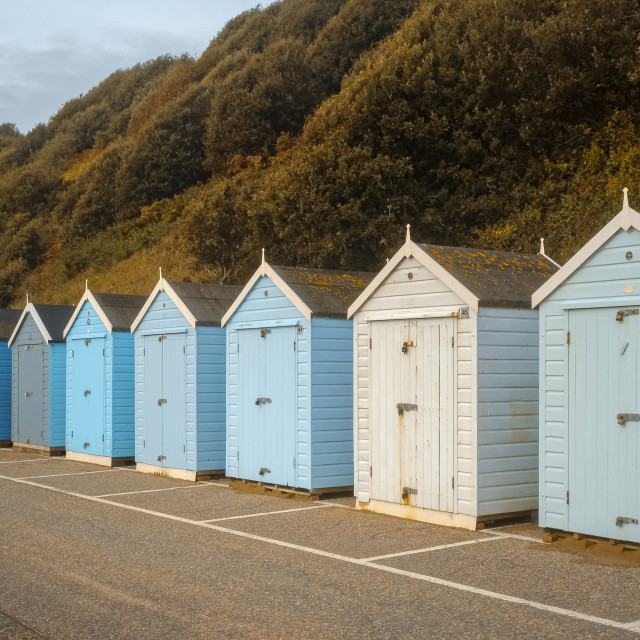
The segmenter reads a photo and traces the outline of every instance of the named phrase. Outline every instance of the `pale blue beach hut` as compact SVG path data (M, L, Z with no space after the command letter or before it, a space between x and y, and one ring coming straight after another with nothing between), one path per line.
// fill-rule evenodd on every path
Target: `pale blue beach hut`
M11 336L8 343L12 350L12 437L14 450L28 450L51 455L63 455L65 450L66 377L65 373L66 353L63 331L74 310L73 306L27 303Z
M221 326L221 318L240 291L240 287L167 281L162 276L131 326L135 339L135 417L136 429L135 458L137 471L190 480L225 472L225 330Z
M134 459L134 340L129 327L146 301L145 296L93 292L87 289L78 304L64 331L66 343L66 458L110 466L126 463Z
M347 308L372 279L374 274L272 266L263 259L262 263L222 321L227 330L227 445L226 472L229 477L310 491L353 487L353 363L352 322L346 318Z
M640 214L630 208L625 188L622 210L533 295L533 306L540 314L540 525L549 529L640 543Z

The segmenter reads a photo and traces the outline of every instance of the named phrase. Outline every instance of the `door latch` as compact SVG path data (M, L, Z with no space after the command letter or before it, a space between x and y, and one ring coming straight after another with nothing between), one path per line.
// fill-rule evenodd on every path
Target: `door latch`
M412 488L408 487L403 487L402 498L402 500L406 502L408 499L409 495L417 495L417 489Z
M631 524L638 525L639 523L638 519L636 519L628 517L621 517L621 516L616 518L616 526L622 526L626 524Z
M91 390L86 390L85 389L84 394L85 397L91 394Z
M86 443L82 443L84 444L82 445L84 449L88 448L90 445L90 443L88 442L84 442Z
M264 467L263 467L259 470L259 474L260 476L264 476L265 473L269 473L270 475L271 471L268 468Z
M272 333L270 329L261 329L260 332L260 336L263 338L268 334Z
M161 399L158 399L158 406L160 406L167 403L167 400L163 398L159 398Z
M159 461L166 460L166 456L164 455L160 455L157 457L157 461Z
M87 338L83 341L85 342L85 346L89 346L87 345L90 344L92 340L91 338Z
M618 424L623 425L627 422L640 422L640 414L621 413L617 415L617 420Z
M33 392L25 392L25 394L24 394L26 398L27 398L33 395Z
M629 316L634 315L638 315L640 312L640 310L636 309L621 309L623 310L618 310L616 314L616 321L620 321L619 322L623 321L623 318Z
M403 354L407 354L408 352L408 348L414 346L414 342L412 341L405 341L403 344L402 348L402 352Z
M406 411L413 411L418 409L418 405L416 404L402 403L398 403L397 406L398 411L398 415L402 415Z
M271 399L270 398L260 397L256 399L255 404L255 405L259 405L257 406L264 404L271 403Z

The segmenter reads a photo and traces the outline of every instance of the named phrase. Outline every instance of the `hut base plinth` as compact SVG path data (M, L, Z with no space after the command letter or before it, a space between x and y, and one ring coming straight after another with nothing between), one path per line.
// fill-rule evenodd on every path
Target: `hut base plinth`
M324 488L312 490L299 489L273 484L259 482L242 479L230 479L229 487L241 492L264 495L272 495L278 497L307 501L316 501L326 496L335 497L342 494L347 495L353 495L353 487L340 487Z
M65 446L53 447L38 445L27 443L19 443L13 442L13 450L17 452L30 453L52 457L55 456L65 456Z
M13 443L12 442L11 440L0 440L0 448L11 448Z
M70 460L94 464L102 466L111 467L125 466L134 462L134 456L126 457L110 457L71 451L67 450L66 453L66 458Z
M138 472L194 482L199 481L209 480L215 477L220 477L224 476L224 470L211 470L193 471L182 469L171 468L143 463L136 463L136 471Z
M486 522L492 522L499 519L509 518L523 514L505 514L486 516L472 516L416 507L409 505L376 500L368 502L357 502L357 508L360 509L401 518L433 524L465 529L475 531L483 529Z
M569 549L578 549L598 552L624 554L628 559L632 559L636 562L640 563L640 543L600 537L587 534L544 528L543 542L551 544L554 543L561 547Z

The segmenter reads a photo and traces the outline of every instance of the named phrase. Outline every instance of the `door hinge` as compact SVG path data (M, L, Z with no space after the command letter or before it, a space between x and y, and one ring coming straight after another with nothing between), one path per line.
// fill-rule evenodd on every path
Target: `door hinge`
M451 483L452 489L455 489L455 478L456 477L452 476Z
M296 466L296 459L297 458L293 457L293 467L295 470Z
M73 359L74 355L74 350L71 350L71 356Z
M372 477L372 466L370 466L369 471L369 476Z
M293 349L295 353L296 350L296 343L294 340L293 345Z
M454 337L452 337L451 340L451 345L453 349L455 345L454 344Z
M103 347L102 352L103 358L105 355L105 350Z
M104 442L104 433L102 436L102 442Z
M570 503L570 495L568 490L567 489L566 496L566 504L569 505Z
M146 354L146 348L143 347L143 356L147 355Z
M369 341L369 348L372 349L372 338L370 338Z
M571 331L567 332L567 345L570 345L570 332Z
M186 348L187 347L183 346L183 354L186 354Z

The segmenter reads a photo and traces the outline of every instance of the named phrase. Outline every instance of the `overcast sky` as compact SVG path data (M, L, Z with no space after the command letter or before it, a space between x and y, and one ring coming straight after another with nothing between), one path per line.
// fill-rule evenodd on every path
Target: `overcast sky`
M13 122L24 134L41 122L46 123L66 101L86 93L115 70L129 67L164 54L199 56L229 19L247 9L256 6L259 0L0 0L0 123ZM262 7L271 4L274 0L260 0Z

